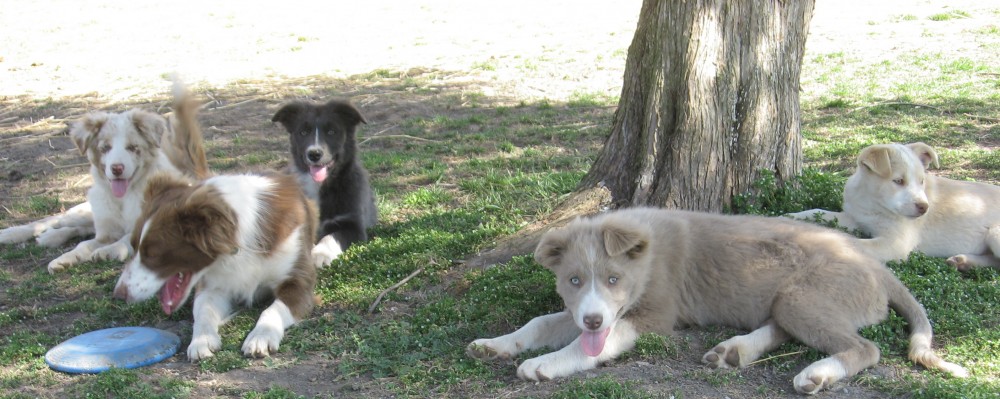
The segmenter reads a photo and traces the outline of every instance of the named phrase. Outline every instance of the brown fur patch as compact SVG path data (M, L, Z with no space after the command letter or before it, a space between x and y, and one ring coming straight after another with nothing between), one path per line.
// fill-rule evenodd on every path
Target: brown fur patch
M229 207L215 188L208 186L190 186L186 180L166 175L159 175L152 179L148 188L144 214L139 223L147 220L153 228L149 228L138 249L145 265L162 277L184 272L194 272L208 266L220 256L234 252L238 246L236 239L238 224L234 210ZM142 228L141 224L135 230L133 241L137 241Z
M269 255L275 248L277 242L282 242L297 229L301 229L299 240L300 250L293 269L287 278L276 288L275 297L282 300L296 318L301 319L310 313L317 301L313 294L317 278L315 268L312 263L312 250L315 237L317 219L315 207L303 194L298 184L292 176L280 174L272 174L267 176L276 183L271 195L266 198L264 208L269 211L262 213L261 230L269 232L261 237Z

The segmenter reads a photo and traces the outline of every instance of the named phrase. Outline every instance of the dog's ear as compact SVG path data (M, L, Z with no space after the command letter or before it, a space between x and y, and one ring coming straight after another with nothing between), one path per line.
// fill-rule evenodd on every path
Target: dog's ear
M291 134L291 122L299 118L301 114L305 112L307 104L297 101L282 106L274 115L271 120L273 122L279 123Z
M82 155L86 155L88 149L92 140L96 138L101 129L108 118L108 114L101 112L98 112L89 114L74 122L70 125L69 132L70 136Z
M889 155L890 147L882 145L875 145L864 149L859 156L858 161L858 168L864 167L870 170L877 175L884 178L888 178L892 172L891 168Z
M235 213L215 195L211 195L209 191L214 189L204 186L196 189L178 211L178 221L182 234L188 241L202 252L211 256L234 253L238 248L236 237L237 223Z
M650 234L647 230L633 224L611 218L605 221L602 227L602 233L606 252L610 256L624 255L631 259L636 259L646 252L648 247Z
M569 242L564 229L557 228L547 231L542 237L534 253L534 259L540 264L550 270L555 270L561 263Z
M159 115L145 111L139 110L135 110L131 112L131 119L134 126L140 133L140 137L142 137L150 148L155 148L159 147L160 138L165 134L168 129L165 118Z
M355 106L348 102L337 100L332 100L327 102L324 107L329 111L339 116L341 120L345 122L350 128L362 123L368 124L366 120Z
M153 204L156 199L164 197L167 192L179 188L189 187L191 182L185 179L175 176L168 172L159 172L154 174L149 178L146 189L144 193L144 204Z
M922 142L918 142L905 145L917 155L926 170L932 163L935 167L939 167L938 156L935 150L930 146Z

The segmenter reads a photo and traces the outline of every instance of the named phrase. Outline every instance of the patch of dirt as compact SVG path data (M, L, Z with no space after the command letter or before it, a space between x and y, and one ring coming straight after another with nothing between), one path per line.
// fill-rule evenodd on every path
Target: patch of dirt
M63 1L6 2L0 16L0 42L8 44L0 52L0 209L2 227L29 221L37 215L11 206L39 196L56 196L64 208L83 201L90 182L85 159L65 134L66 123L92 110L119 111L137 106L162 113L169 112L169 74L176 71L208 102L200 115L214 168L235 171L249 169L246 154L265 152L276 154L262 166L278 170L285 165L286 140L283 132L268 121L280 104L294 98L350 97L370 120L361 133L366 137L395 133L399 123L412 117L465 116L470 102L510 105L541 98L560 102L581 94L619 95L625 56L638 16L641 1L581 2L571 0L484 2L445 0L403 2L388 0L340 3L328 10L261 3L91 1L81 10L69 10ZM839 51L875 62L899 53L920 50L955 54L978 50L977 44L952 41L947 32L998 24L996 15L978 1L848 1L818 1L810 32L807 57ZM659 361L626 360L561 381L533 384L516 380L514 364L508 364L504 391L485 394L479 387L461 387L447 395L472 397L501 396L544 396L575 380L610 375L666 397L792 397L791 378L805 363L786 370L761 365L729 374L729 383L711 384L699 376L704 332L684 331L692 347L673 360ZM191 397L230 397L280 384L304 396L393 397L377 379L339 375L336 359L322 354L299 360L283 353L267 363L256 360L251 367L224 373L203 372L179 356L149 368L153 376L170 376L196 383ZM822 395L830 397L872 398L888 396L864 386L864 380L884 374L909 372L878 366ZM24 386L15 392L39 397L61 397L63 388L80 378L55 374L60 387L45 391ZM4 263L14 285L45 259L19 264ZM929 15L956 9L972 13L973 18L941 23L926 20ZM359 87L346 78L357 74L394 75L398 78L371 81L380 83ZM433 76L432 84L417 91L405 85L406 78ZM389 150L402 146L397 140L372 140L365 148ZM905 13L919 18L908 25L889 23ZM190 331L189 324L163 325L173 331ZM76 314L49 322L71 325ZM373 171L375 178L390 178L392 171ZM936 35L922 35L933 23Z

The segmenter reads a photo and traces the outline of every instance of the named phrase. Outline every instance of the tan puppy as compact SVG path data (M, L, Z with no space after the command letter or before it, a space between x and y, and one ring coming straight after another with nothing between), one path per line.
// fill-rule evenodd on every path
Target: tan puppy
M535 259L556 274L556 288L568 308L563 312L537 317L513 333L493 339L479 339L468 345L467 354L479 358L510 358L524 351L549 346L561 350L523 361L516 372L522 379L539 380L561 377L598 366L632 348L642 332L670 333L678 325L724 325L753 331L722 342L703 356L703 362L714 368L744 367L791 338L831 355L806 367L792 381L797 392L812 394L877 363L881 353L876 345L860 336L856 330L883 320L890 306L908 322L911 328L909 358L917 363L958 376L968 375L964 368L940 359L931 348L932 328L922 307L890 270L857 247L857 239L835 230L786 219L639 208L619 211L571 222L567 227L545 233L535 252Z
M996 206L1000 201L1000 187L987 184L952 180L925 173L927 166L938 163L938 156L933 148L923 143L914 143L909 145L891 144L870 146L864 149L859 156L857 170L848 180L844 188L843 212L830 212L817 209L791 214L794 218L811 219L816 215L828 220L836 220L840 226L859 230L873 238L862 243L871 254L884 261L905 259L913 249L935 257L948 257L948 263L963 271L976 266L1000 267L1000 209Z

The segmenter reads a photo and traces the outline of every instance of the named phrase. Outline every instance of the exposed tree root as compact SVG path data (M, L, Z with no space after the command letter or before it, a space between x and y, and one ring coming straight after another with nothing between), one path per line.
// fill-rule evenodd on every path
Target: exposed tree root
M545 232L554 227L560 227L577 217L593 214L605 209L612 203L611 191L602 186L577 191L573 193L549 214L539 219L516 233L497 242L496 247L481 252L466 260L466 265L471 268L486 268L499 264L507 262L516 256L532 253Z

